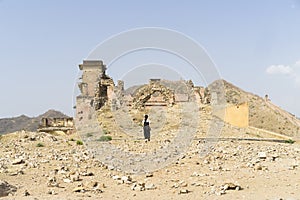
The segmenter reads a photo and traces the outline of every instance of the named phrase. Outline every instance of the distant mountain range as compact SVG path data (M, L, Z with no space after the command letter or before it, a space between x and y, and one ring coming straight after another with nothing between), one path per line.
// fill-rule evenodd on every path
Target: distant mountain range
M46 112L36 117L29 117L25 115L23 115L16 117L10 118L6 118L0 119L0 135L3 134L9 133L21 130L33 131L37 131L36 130L38 127L42 118L61 118L68 117L68 116L59 111L53 110L49 110Z

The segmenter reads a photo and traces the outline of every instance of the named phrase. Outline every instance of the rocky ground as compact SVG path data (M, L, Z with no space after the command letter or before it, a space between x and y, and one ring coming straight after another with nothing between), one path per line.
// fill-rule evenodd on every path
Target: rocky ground
M197 138L192 141L189 151L168 166L150 173L142 174L128 174L117 170L110 166L95 159L81 142L81 138L77 135L53 135L45 133L28 132L22 131L1 136L0 143L0 195L4 199L271 199L300 199L300 172L299 168L300 156L300 145L296 143L292 144L281 141L258 141L261 139L234 129L223 128L224 137L217 142L207 155L200 156L199 151L205 144L205 140ZM133 144L148 150L155 148L155 135L152 141L146 143L142 140ZM123 144L125 139L105 142L107 144L114 144L118 141ZM239 139L242 133L244 139L252 139L256 140L241 140L229 139L233 136ZM131 142L128 138L127 144Z

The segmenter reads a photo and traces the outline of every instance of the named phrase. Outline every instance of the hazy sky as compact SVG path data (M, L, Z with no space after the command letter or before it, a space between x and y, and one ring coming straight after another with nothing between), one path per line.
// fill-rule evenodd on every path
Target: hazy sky
M216 65L222 77L245 90L263 96L267 93L272 101L292 113L300 116L300 64L300 0L292 0L222 1L189 1L161 0L142 1L138 0L118 1L66 1L62 0L42 1L32 1L0 0L0 42L1 74L0 117L10 117L25 114L31 116L36 116L51 108L60 110L69 115L73 115L73 97L78 75L78 66L98 44L113 35L130 29L144 27L161 27L178 31L192 38L204 47ZM161 66L164 70L171 66ZM110 75L114 78L113 70Z

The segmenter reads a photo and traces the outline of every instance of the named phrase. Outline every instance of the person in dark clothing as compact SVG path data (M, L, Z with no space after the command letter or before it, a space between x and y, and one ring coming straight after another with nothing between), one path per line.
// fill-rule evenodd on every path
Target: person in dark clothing
M150 121L148 119L148 115L145 115L145 117L143 121L143 128L144 136L145 140L151 141L150 140L150 129L151 131L150 125Z

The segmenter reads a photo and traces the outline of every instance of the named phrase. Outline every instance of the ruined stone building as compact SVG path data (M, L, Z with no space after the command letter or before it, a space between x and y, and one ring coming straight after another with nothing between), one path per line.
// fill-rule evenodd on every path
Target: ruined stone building
M58 133L63 132L61 133L69 134L73 133L74 128L74 124L72 116L67 118L42 118L38 129L36 130L39 132Z
M101 60L84 60L82 64L79 65L79 69L83 72L79 83L80 94L76 97L76 117L75 123L79 125L87 120L91 119L94 112L98 110L106 104L110 105L112 109L117 109L125 105L136 109L140 109L149 106L172 106L177 103L182 102L196 101L200 105L208 105L214 98L210 94L208 89L200 86L195 86L191 80L187 81L183 80L175 81L170 81L158 79L151 79L148 84L137 86L133 89L129 88L124 91L124 82L119 80L116 86L113 80L106 73L106 67ZM248 122L243 122L236 123L235 115L238 117L243 116L242 119L248 120L248 117L243 115L248 115L247 106L246 104L245 112L241 115L237 110L228 108L227 110L228 122L234 121L234 125L242 124L244 127Z
M80 94L76 99L76 123L80 123L82 121L90 119L93 112L93 110L97 110L101 108L109 99L113 93L114 85L113 81L110 77L105 74L106 68L102 61L94 60L90 61L84 60L83 63L79 65L79 68L82 72L81 81L78 85L80 90Z
M98 110L106 103L110 103L117 108L124 103L135 108L138 108L146 106L154 106L156 105L171 106L178 102L183 102L197 99L204 104L205 100L204 94L205 96L204 88L198 87L194 87L194 84L190 81L169 81L157 79L151 79L148 84L143 85L133 92L128 94L124 90L124 82L119 80L116 87L113 81L106 73L106 67L102 61L94 60L84 60L82 64L79 65L79 69L83 72L78 85L80 90L80 94L76 99L76 117L78 121L90 118L90 109Z

